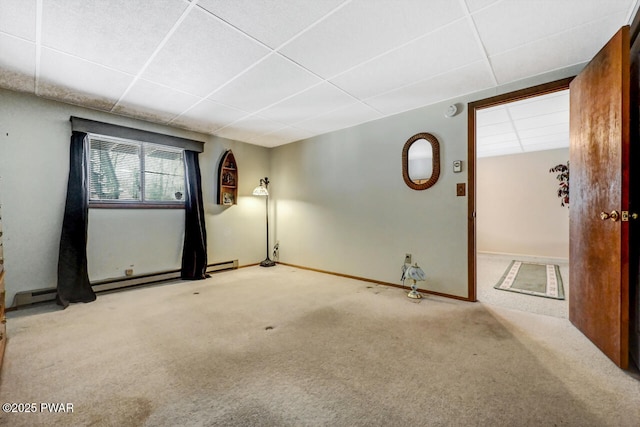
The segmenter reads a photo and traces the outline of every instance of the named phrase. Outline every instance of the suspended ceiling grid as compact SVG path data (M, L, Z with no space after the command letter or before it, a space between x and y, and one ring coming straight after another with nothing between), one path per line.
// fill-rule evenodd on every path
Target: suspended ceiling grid
M587 62L622 25L628 24L636 9L637 0L287 0L165 0L143 1L111 0L0 0L0 87L31 93L43 97L268 147L272 147L351 126L558 69Z

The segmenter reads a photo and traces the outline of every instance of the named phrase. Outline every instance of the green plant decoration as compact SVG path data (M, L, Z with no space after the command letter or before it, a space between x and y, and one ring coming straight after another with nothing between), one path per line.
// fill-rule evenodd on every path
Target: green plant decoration
M555 172L559 174L555 177L559 180L559 187L557 191L557 195L561 200L561 206L565 206L569 207L569 161L565 164L559 164L553 167L549 171L550 173Z

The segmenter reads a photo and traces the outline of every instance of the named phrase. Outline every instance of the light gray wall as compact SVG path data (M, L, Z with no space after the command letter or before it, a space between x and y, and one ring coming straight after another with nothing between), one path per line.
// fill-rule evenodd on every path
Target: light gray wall
M201 172L203 183L203 195L207 220L207 235L209 263L238 259L241 266L258 263L264 259L266 254L265 198L252 195L253 189L259 185L259 180L269 174L270 166L270 149L254 145L209 136L204 153L200 155ZM226 149L232 149L238 168L238 196L237 205L226 206L216 205L218 164Z
M0 89L0 198L3 208L7 302L11 305L15 292L56 286L58 248L67 182L70 129L69 115L206 141L204 153L200 156L206 214L210 263L238 258L241 265L256 263L265 257L264 199L250 196L260 178L268 175L272 181L271 243L280 241L280 260L288 263L399 284L400 270L406 251L425 269L427 276L426 289L467 297L467 198L455 196L456 183L467 182L467 103L576 74L583 66L577 66L543 76L458 98L377 121L272 149L231 141L60 103ZM89 267L92 280L120 276L133 264L136 275L179 266L183 229L181 212L92 211L90 215ZM412 191L403 182L401 172L401 149L412 134L425 131L434 134L441 142L442 173L438 184L425 191ZM215 204L217 163L227 147L233 150L240 169L238 206L225 207ZM465 107L456 117L447 120L442 114L451 102ZM451 164L458 159L464 160L463 173L453 174Z
M276 199L274 214L276 221L276 237L280 243L280 258L283 262L398 284L405 253L410 253L427 274L426 289L466 297L467 261L464 257L466 234L466 197L455 197L455 183L468 181L466 173L452 174L451 162L458 159L466 160L466 116L462 114L450 119L443 118L444 104L434 106L387 119L276 148L272 155L273 189ZM401 152L407 139L418 132L431 132L440 142L442 170L439 181L427 191L415 191L406 186L402 177Z
M200 157L207 226L209 263L237 259L241 265L259 262L264 256L264 200L250 195L258 180L269 172L269 149L96 111L0 89L0 199L3 209L7 304L11 305L16 292L56 286L58 250L69 168L70 115L205 141L205 150ZM88 263L91 281L124 276L124 270L133 266L135 275L180 268L185 213L181 210L117 210L91 209L89 219ZM222 153L229 148L233 150L241 173L238 204L229 208L216 205L217 164Z
M567 69L418 109L387 118L275 148L272 154L272 187L275 200L273 211L275 223L274 237L280 244L280 260L286 263L398 284L405 253L412 253L413 259L426 271L427 281L420 286L429 290L464 297L468 296L467 249L467 197L456 197L456 183L468 183L467 134L467 103L516 90L574 75L581 69L582 64ZM401 153L406 139L419 132L429 132L440 140L442 172L439 181L429 189L420 192L409 189L402 180ZM453 118L444 118L446 107L454 102L463 109ZM463 160L463 173L452 173L453 160Z
M477 159L477 251L516 254L569 259L569 212L567 207L562 207L557 196L558 182L556 178L557 173L549 173L549 169L561 163L565 165L569 158L569 148Z

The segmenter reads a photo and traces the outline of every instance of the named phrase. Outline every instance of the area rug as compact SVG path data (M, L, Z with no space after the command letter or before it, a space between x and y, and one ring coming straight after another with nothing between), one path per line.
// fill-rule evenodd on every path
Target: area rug
M495 289L516 292L524 294L550 298L563 300L565 297L559 266L551 264L546 264L530 263L521 261L513 260L499 281L494 287Z

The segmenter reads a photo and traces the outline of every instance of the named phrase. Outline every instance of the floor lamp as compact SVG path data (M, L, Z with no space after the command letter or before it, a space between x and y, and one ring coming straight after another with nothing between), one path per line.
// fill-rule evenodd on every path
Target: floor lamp
M269 181L268 177L263 178L265 179L260 179L260 185L253 190L253 195L260 196L266 196L266 246L267 250L266 255L266 259L261 262L259 266L266 267L273 267L276 263L269 258L269 227L268 223L269 213L269 194L268 189Z

